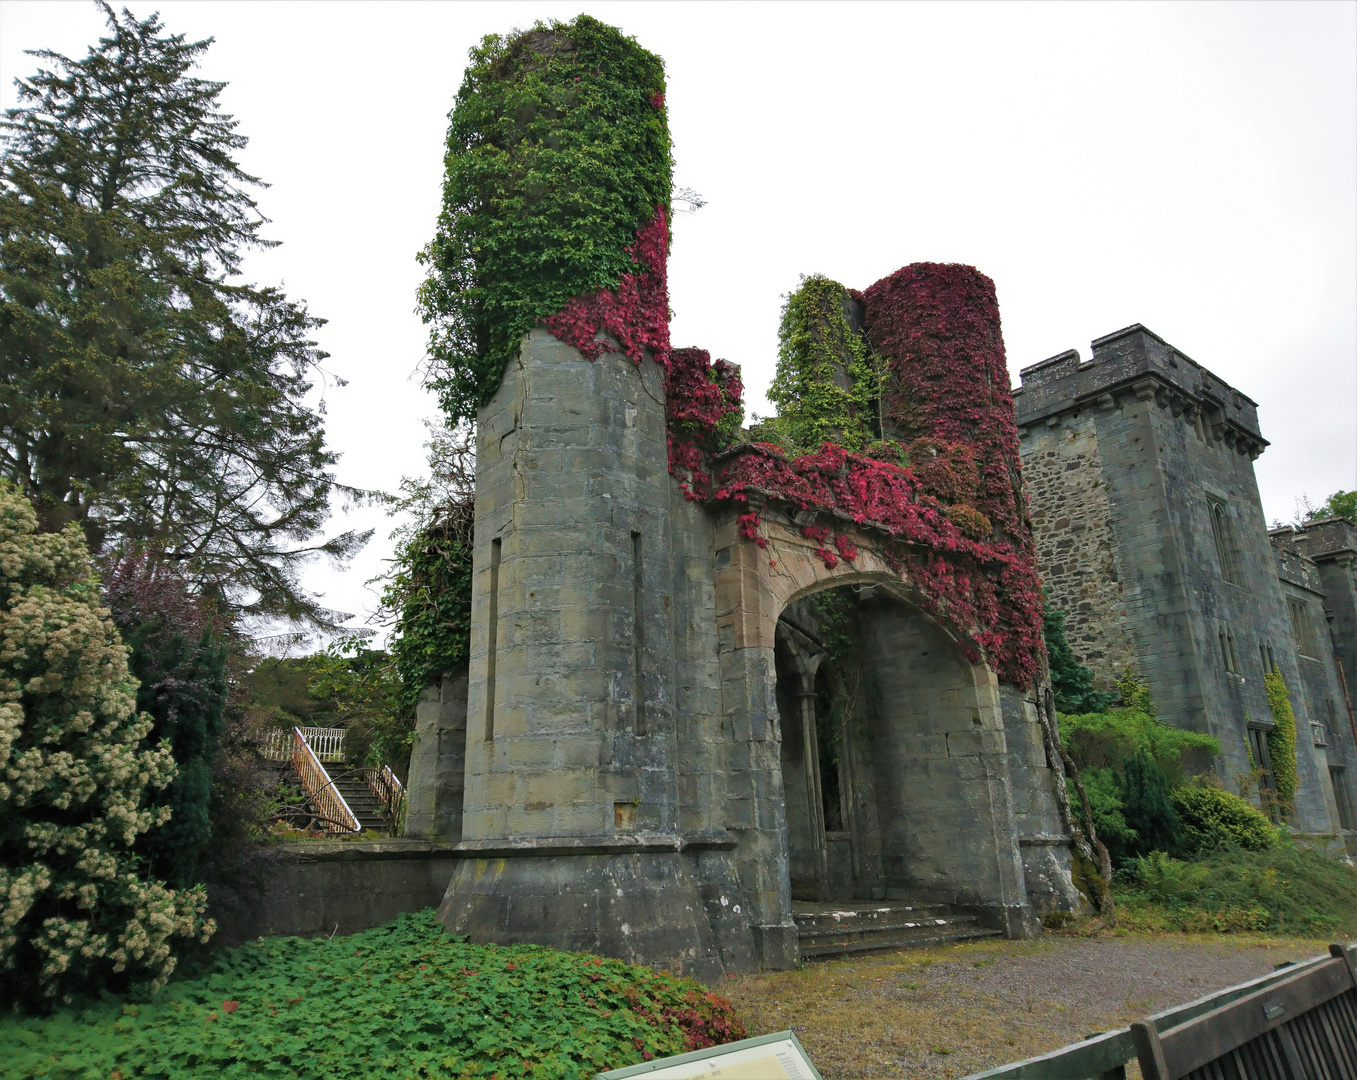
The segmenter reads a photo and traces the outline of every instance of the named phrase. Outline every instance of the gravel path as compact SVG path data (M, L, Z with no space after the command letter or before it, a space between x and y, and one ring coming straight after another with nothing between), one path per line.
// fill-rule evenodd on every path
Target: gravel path
M1265 973L1283 962L1325 953L1326 943L1269 938L1112 937L1091 938L1049 933L1034 941L977 943L923 951L895 952L807 965L803 970L731 979L725 988L751 1035L792 1028L826 1080L853 1078L951 1078L1039 1054Z

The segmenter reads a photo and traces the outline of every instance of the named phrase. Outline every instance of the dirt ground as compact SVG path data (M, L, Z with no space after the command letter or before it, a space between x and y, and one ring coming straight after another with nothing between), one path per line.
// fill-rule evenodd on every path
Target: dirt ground
M988 941L927 950L886 953L808 964L800 970L730 979L724 988L751 1036L792 1028L826 1080L857 1078L952 1078L1030 1057L1263 974L1284 962L1324 954L1328 943L1252 936L1082 936L1049 932L1033 941Z

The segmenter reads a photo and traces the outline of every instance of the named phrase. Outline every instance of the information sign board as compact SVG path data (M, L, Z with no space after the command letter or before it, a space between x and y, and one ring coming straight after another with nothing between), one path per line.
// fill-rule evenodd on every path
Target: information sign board
M656 1060L598 1074L595 1080L736 1080L823 1080L794 1033L788 1030L685 1054Z

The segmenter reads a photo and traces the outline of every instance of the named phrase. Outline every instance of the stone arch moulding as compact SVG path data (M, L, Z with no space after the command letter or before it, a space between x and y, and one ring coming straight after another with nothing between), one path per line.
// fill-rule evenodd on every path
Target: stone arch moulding
M923 611L919 592L889 556L873 530L838 521L834 528L856 546L854 558L824 559L820 541L802 535L802 514L794 506L750 493L750 502L723 506L715 523L716 613L725 719L736 742L780 743L776 694L776 647L779 617L791 604L816 593L846 585L873 585L895 602L901 617L922 640L944 643L946 676L934 686L909 674L919 658L905 650L898 656L902 679L885 711L891 775L882 781L894 794L883 803L884 862L889 868L883 885L887 898L948 903L973 910L984 924L1014 938L1038 932L1037 920L1027 894L1012 799L999 680L982 658L972 663L963 654L959 633ZM791 897L788 818L780 813L782 836L768 845L781 881L749 890ZM741 533L740 514L757 511L764 547ZM932 705L905 700L922 692L934 696ZM790 799L781 775L769 788ZM884 653L875 663L890 664Z

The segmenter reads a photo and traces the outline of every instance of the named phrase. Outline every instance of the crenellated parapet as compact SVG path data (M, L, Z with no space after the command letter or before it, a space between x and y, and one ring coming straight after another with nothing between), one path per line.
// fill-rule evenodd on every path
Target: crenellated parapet
M1092 358L1082 362L1077 350L1070 350L1021 370L1021 387L1012 390L1018 428L1028 429L1041 424L1057 427L1065 416L1093 410L1112 410L1129 400L1150 403L1211 439L1255 460L1269 444L1260 432L1256 403L1139 323L1092 341Z

